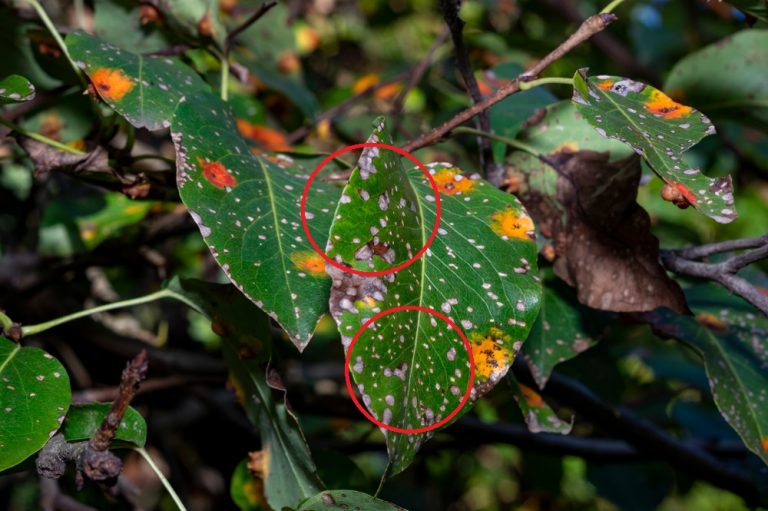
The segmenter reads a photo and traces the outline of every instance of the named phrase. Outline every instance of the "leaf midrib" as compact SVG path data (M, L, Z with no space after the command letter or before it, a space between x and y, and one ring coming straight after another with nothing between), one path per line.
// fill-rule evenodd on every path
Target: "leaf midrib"
M7 366L21 349L21 345L15 342L15 347L10 352L7 358L0 365L0 373L1 375ZM11 342L13 341L8 341Z

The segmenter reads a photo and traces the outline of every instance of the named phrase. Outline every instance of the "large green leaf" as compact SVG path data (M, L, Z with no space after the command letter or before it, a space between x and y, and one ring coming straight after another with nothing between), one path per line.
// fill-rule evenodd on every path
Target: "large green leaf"
M557 364L572 358L590 347L594 342L587 326L587 308L579 305L573 290L553 280L546 281L540 313L522 350L522 354L527 363L536 382L540 388L544 387L552 371Z
M715 402L725 419L739 435L749 449L768 463L768 383L768 319L740 299L709 285L705 292L689 293L691 309L700 314L695 318L678 315L666 309L659 310L650 317L655 330L690 344L701 353Z
M680 98L711 116L716 120L723 117L734 118L742 122L749 120L761 126L768 126L768 50L768 30L748 29L737 33L689 55L676 64L670 72L664 88L674 97Z
M677 103L659 90L645 84L620 77L610 76L587 77L586 70L582 68L574 76L574 93L573 100L579 110L595 129L603 136L617 139L631 146L638 154L642 155L657 174L683 197L685 205L691 205L703 214L721 223L728 223L736 218L731 177L709 178L698 169L685 163L682 154L704 137L715 133L715 129L707 117L690 107Z
M200 228L201 232L218 263L233 282L286 330L300 350L306 346L320 317L327 309L327 300L330 283L322 258L311 249L301 226L300 199L307 178L289 157L276 158L253 155L239 134L227 105L212 94L203 93L189 98L180 104L174 117L172 132L177 151L177 179L181 198ZM321 246L325 243L338 191L317 181L313 186L307 202L308 223L314 238Z
M60 427L70 406L71 394L68 375L59 361L41 349L22 346L4 337L0 337L0 471L14 466L39 450Z
M222 336L224 354L238 396L251 422L259 428L263 465L264 493L271 509L291 508L322 490L322 485L316 473L316 469L307 445L295 416L290 412L283 399L275 397L275 391L284 391L275 372L264 365L269 359L271 343L271 331L268 318L251 303L232 285L212 284L200 281L175 279L166 286L180 298L210 318L213 330Z
M763 21L768 21L768 0L727 0L728 3L749 14Z
M18 75L10 75L0 81L0 104L17 103L32 100L35 96L35 87L25 78Z
M379 499L367 494L351 490L333 490L320 493L305 501L296 511L333 511L337 510L354 511L405 511L403 508Z
M111 407L111 403L89 403L72 405L67 414L66 419L62 427L62 432L67 442L74 442L86 440L92 437L108 413ZM118 447L124 445L132 445L143 447L146 441L147 425L142 415L132 407L128 407L115 434L113 447Z
M333 279L330 307L346 348L361 324L382 310L398 306L422 306L445 314L468 335L475 361L476 379L471 394L473 401L492 388L505 373L537 316L541 291L536 269L536 245L532 239L534 224L514 196L501 192L474 175L469 177L449 164L439 163L428 166L441 194L442 214L438 235L424 256L406 268L383 277L362 277L328 266ZM422 312L404 311L383 317L363 332L354 348L350 369L364 402L373 416L392 427L414 429L436 424L458 407L468 383L468 353L457 335L441 320ZM405 260L424 245L436 219L436 197L424 174L417 168L405 173L399 160L390 150L365 149L343 193L329 236L329 251L361 270L380 269L390 266L388 260ZM391 474L405 469L430 433L408 434L386 432ZM370 141L390 142L383 121L378 121Z
M67 36L66 43L72 57L88 76L100 97L109 105L136 127L154 130L169 127L172 115L179 101L184 97L209 88L193 70L176 59L165 57L145 57L119 48L84 33L74 33Z

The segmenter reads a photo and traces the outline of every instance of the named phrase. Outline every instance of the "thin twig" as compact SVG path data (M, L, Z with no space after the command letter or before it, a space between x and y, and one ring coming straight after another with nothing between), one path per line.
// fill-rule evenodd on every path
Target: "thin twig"
M603 401L582 383L554 372L543 390L543 394L552 398L558 403L576 410L578 414L612 435L625 440L637 449L665 462L678 469L710 483L738 494L748 502L753 504L759 501L759 493L751 476L747 473L724 464L714 456L703 450L676 438L656 425L624 408L617 408ZM528 367L522 359L518 358L513 365L514 375L521 383L532 386L536 385Z
M277 5L276 1L264 2L246 21L245 21L237 27L232 30L227 34L226 39L227 52L233 41L237 36L247 29L254 23L266 14L272 8Z
M479 104L482 100L482 95L475 77L463 37L464 22L459 15L461 0L441 0L440 4L444 19L450 31L455 50L455 54L458 68L461 74L473 104ZM480 150L480 163L487 179L496 185L500 184L500 174L494 164L490 141L482 137L477 137L477 143ZM487 109L479 112L476 127L484 132L491 132L490 119Z
M687 259L696 260L716 254L726 252L760 247L768 243L768 235L764 235L758 237L730 240L691 247L673 252L678 256Z
M445 43L450 33L448 28L445 28L438 36L427 53L409 73L409 77L405 85L393 102L390 115L395 118L395 123L398 123L399 118L398 115L402 112L407 94L419 83L430 66L438 49Z
M618 18L612 14L598 14L586 19L574 33L554 50L518 77L478 103L466 109L444 123L405 145L402 149L412 152L423 147L437 143L454 128L460 125L509 96L520 91L519 86L522 81L529 81L534 79L549 66L583 42L606 28L609 24Z

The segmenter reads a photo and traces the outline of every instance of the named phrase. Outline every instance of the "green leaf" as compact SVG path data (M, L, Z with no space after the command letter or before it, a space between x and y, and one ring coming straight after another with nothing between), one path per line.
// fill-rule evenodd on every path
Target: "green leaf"
M619 77L609 76L587 77L586 70L582 68L574 76L574 93L573 100L580 112L601 135L619 140L629 145L642 156L659 176L684 197L685 203L693 206L701 213L721 223L728 223L736 218L731 177L709 178L698 169L683 162L683 153L704 137L715 133L715 129L707 117L690 107L677 103L659 90L645 84Z
M52 435L59 429L70 405L71 395L68 375L59 361L41 349L22 346L4 337L0 337L0 418L0 471L7 469L21 462L44 446Z
M99 95L103 100L136 127L154 130L169 127L171 118L178 102L184 97L209 88L193 70L176 59L165 57L145 57L119 48L84 33L74 33L67 36L66 43L72 57L88 76Z
M224 356L231 373L237 394L250 420L260 431L263 459L264 493L271 509L280 509L297 506L299 502L321 491L323 485L319 480L307 445L295 416L289 411L284 401L275 397L274 389L284 391L276 372L264 365L269 355L271 332L268 318L256 308L232 285L212 284L199 281L174 279L166 287L178 294L179 298L203 313L211 319L214 330L222 335Z
M301 226L300 200L307 176L289 157L270 157L254 155L239 134L227 105L211 93L203 93L189 98L180 104L173 120L172 133L177 152L177 178L180 196L198 225L205 240L217 261L233 283L283 327L300 350L306 346L321 315L327 311L327 300L330 281L324 269L324 261L311 247ZM325 245L338 191L320 182L315 182L307 201L308 221L313 237L320 246Z
M532 239L533 223L514 196L502 192L479 179L477 175L467 176L448 163L430 164L430 171L441 193L442 215L438 235L424 256L406 268L382 278L358 276L329 267L333 280L330 307L346 348L361 324L380 311L397 306L417 305L446 314L465 332L472 345L477 376L471 397L475 400L493 387L505 373L531 327L538 312L541 290L536 269L536 246ZM444 322L420 312L406 311L383 317L360 336L352 354L351 373L371 414L390 426L411 429L435 424L452 412L460 403L468 382L468 353L459 338ZM436 219L434 191L419 168L406 172L391 150L364 149L359 162L343 192L330 233L328 252L362 271L380 270L409 257L423 247ZM403 470L429 435L386 432L391 474ZM370 141L390 142L383 120L379 120Z
M247 458L238 464L233 472L230 484L230 494L233 501L241 511L268 511L269 509L264 499L263 490L263 482L251 474L247 467L248 463Z
M140 13L141 5L131 0L100 0L94 3L94 13L93 17L94 33L99 39L122 48L130 48L133 52L143 54L173 47L174 41L158 28L160 23L142 23Z
M196 42L212 41L220 49L224 48L227 32L219 17L219 0L164 0L155 4L162 13L170 28L180 33L186 38ZM205 46L205 44L196 44L196 46Z
M28 101L35 97L35 87L25 78L18 75L10 75L0 81L0 104L18 103Z
M530 387L521 384L510 374L509 378L511 385L514 398L517 401L529 430L533 433L547 432L548 433L557 433L566 435L571 432L573 425L573 415L568 423L561 419L543 398L540 394Z
M665 89L674 97L684 98L686 102L716 119L732 118L742 122L748 121L762 127L768 126L768 54L765 50L768 46L768 30L748 29L737 33L725 39L712 44L687 56L674 66L667 79Z
M544 294L539 315L522 350L522 356L526 361L538 386L543 389L552 371L556 365L574 357L591 347L594 341L589 332L585 315L589 310L578 303L574 290L556 280L547 280L544 287Z
M70 408L62 428L62 432L67 442L77 442L91 438L107 415L111 407L111 403L89 403L72 405ZM116 432L115 441L111 447L132 446L144 447L146 440L147 428L146 423L142 415L132 407L128 408Z
M702 355L715 403L726 420L739 435L747 448L768 463L768 410L764 403L768 400L768 349L765 344L768 337L768 319L737 298L729 295L723 291L713 291L702 301L690 303L692 310L701 311L697 319L676 314L666 309L662 309L650 315L652 325L658 331L685 342L695 348Z
M768 0L727 0L728 3L748 14L763 21L768 21Z
M320 493L305 501L296 511L331 511L335 510L356 511L405 511L403 508L361 492L349 490L333 490Z

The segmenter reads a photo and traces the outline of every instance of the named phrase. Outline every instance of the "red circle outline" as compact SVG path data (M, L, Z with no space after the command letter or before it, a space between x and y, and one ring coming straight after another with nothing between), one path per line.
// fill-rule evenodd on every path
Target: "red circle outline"
M313 250L317 253L329 264L342 271L366 277L382 276L399 271L409 266L421 258L434 240L437 234L441 217L441 206L439 190L437 185L425 165L408 152L400 148L388 144L368 142L346 146L332 153L319 163L307 180L301 198L301 220L304 231ZM345 266L333 260L316 243L310 232L306 217L306 204L309 191L312 183L324 166L340 155L357 149L371 147L391 150L407 158L419 167L429 181L434 193L436 208L436 219L431 233L424 246L410 259L390 269L375 271L363 271Z
M345 361L345 383L351 398L356 407L366 418L377 426L393 432L405 434L415 434L428 432L447 424L466 404L470 397L475 378L475 366L471 346L465 334L455 323L446 316L433 309L419 306L397 306L380 312L366 321L353 337L348 348ZM350 376L350 366L353 348L361 335L372 323L386 315L405 310L414 310L427 313L436 316L448 324L460 337L468 354L470 369L470 374L467 388L459 405L445 418L434 424L417 428L399 428L385 424L374 417L362 406L355 395Z

